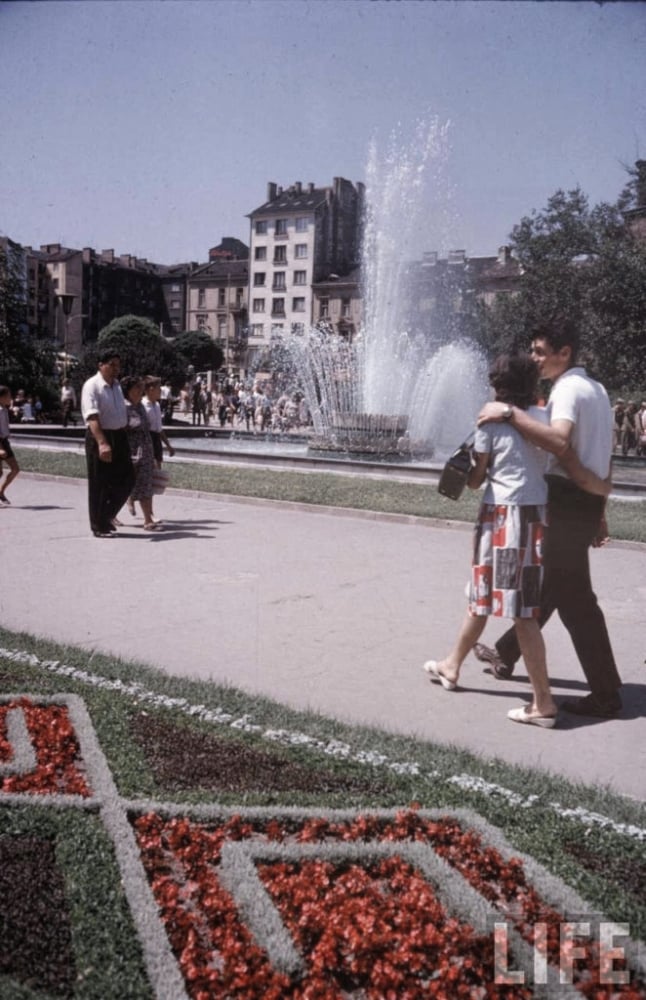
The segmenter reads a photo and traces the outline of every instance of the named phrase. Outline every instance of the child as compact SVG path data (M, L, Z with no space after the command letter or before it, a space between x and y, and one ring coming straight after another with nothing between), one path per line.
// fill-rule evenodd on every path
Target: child
M545 647L538 620L543 569L542 544L546 521L547 487L544 477L546 453L527 441L510 423L485 423L476 431L473 466L468 481L469 488L476 489L487 479L487 485L476 524L468 610L452 652L442 661L429 660L423 666L432 681L440 682L447 691L456 689L462 663L481 635L489 615L513 619L533 691L531 705L509 710L508 716L512 721L551 729L556 723L557 707L551 694L546 665ZM529 411L534 418L549 423L546 411L534 406L539 370L529 354L500 355L493 364L488 376L497 400L507 404L510 416L513 406ZM608 492L610 487L582 466L571 448L560 460L572 478L581 483L594 479L597 490Z
M10 429L9 420L9 409L12 404L11 390L5 386L0 386L0 470L3 460L8 465L9 470L3 483L0 487L0 504L5 505L11 504L5 492L9 484L16 478L20 471L18 463L14 455L9 438Z

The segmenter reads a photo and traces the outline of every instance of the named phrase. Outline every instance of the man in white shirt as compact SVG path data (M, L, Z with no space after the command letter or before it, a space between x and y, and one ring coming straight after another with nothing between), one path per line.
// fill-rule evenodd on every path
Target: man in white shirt
M114 519L130 494L134 481L134 476L126 430L127 418L125 402L118 378L120 371L120 357L113 351L108 350L99 355L98 372L83 384L81 396L81 411L87 428L85 445L88 476L88 497L90 526L95 537L103 538L110 537L115 530Z
M547 426L534 420L525 411L496 402L487 403L479 416L479 423L506 419L529 440L549 453L546 477L548 485L548 527L544 556L544 576L541 598L540 623L541 627L556 609L569 633L590 688L590 695L563 704L564 709L578 715L611 718L621 710L620 681L603 614L592 589L589 561L589 546L601 544L606 536L604 512L605 498L577 487L558 462L571 445L582 465L609 483L613 438L613 413L605 388L589 377L583 368L575 364L580 339L572 323L557 321L535 332L531 352L539 367L541 376L553 382L548 406L550 422ZM482 645L475 651L479 658L491 663L498 676L509 676L520 653L513 628L503 635L493 651Z

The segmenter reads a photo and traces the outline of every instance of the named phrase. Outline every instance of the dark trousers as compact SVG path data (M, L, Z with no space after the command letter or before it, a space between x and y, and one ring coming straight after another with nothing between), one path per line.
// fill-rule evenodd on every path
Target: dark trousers
M134 471L131 460L127 432L123 430L104 430L104 435L112 449L112 462L100 461L97 443L90 431L86 432L85 444L88 478L88 501L91 530L104 533L110 530L112 520L117 514L130 494L134 483Z
M592 694L601 701L614 699L621 684L603 615L592 588L589 561L589 548L598 531L603 509L603 498L585 492L563 477L548 476L548 525L543 556L544 574L540 605L539 626L543 626L556 610L569 633ZM521 654L515 631L512 627L497 641L496 648L503 661L511 665L519 659Z

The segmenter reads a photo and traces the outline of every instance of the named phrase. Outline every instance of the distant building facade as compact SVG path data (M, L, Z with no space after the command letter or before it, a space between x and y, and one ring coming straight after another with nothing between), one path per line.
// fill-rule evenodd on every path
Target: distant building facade
M346 275L358 264L360 247L365 186L337 177L331 187L316 187L312 182L304 186L300 181L285 189L272 182L268 184L266 201L250 213L249 310L249 361L269 345L273 330L299 333L315 322L313 285L333 274Z
M247 334L247 296L249 280L249 263L247 259L217 258L204 265L196 268L187 279L187 298L186 329L190 331L200 330L208 333L224 351L224 368L246 368Z

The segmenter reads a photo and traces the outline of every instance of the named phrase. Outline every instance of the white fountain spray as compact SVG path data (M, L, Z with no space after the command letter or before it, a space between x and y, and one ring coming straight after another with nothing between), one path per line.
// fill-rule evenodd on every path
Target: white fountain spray
M434 221L424 217L423 209L430 167L434 166L436 183L446 166L448 126L435 118L417 125L413 140L407 145L397 133L392 134L385 157L380 158L375 142L371 146L367 168L366 209L362 255L363 321L361 331L351 345L344 337L313 329L307 335L286 338L285 345L293 360L313 419L315 447L389 455L400 452L445 454L457 446L473 426L479 408L487 397L486 360L473 344L447 343L442 331L408 332L405 324L407 255L421 228L432 234Z

